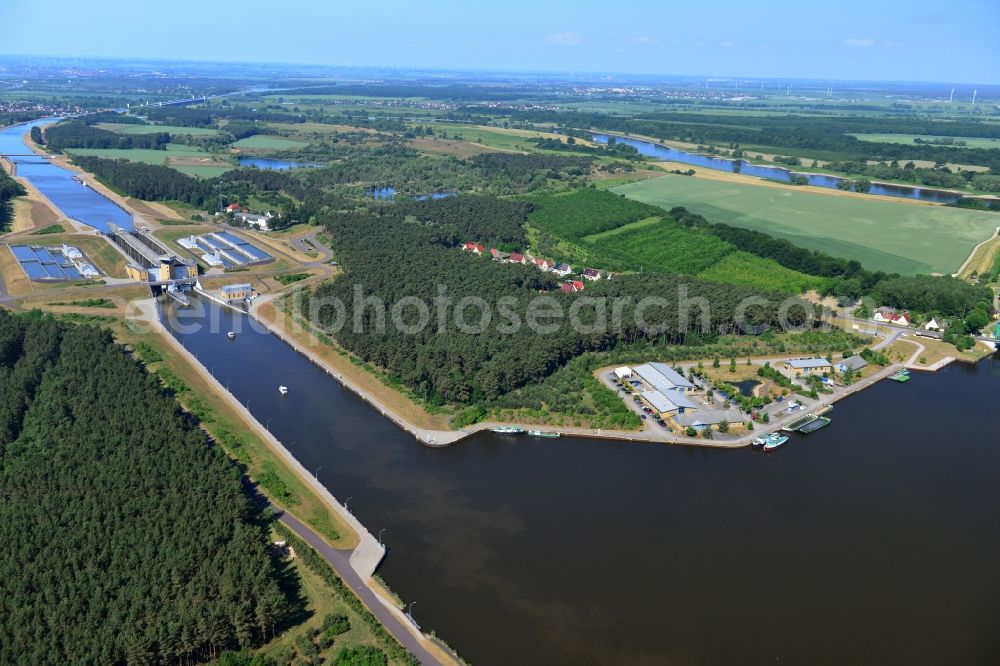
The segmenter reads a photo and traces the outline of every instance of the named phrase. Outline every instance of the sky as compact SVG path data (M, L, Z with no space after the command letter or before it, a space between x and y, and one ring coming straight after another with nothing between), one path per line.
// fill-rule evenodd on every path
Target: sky
M781 77L998 84L1000 75L1000 0L840 0L836 2L717 0L575 0L506 0L499 2L420 0L367 2L335 0L173 0L156 3L115 0L0 0L0 53L9 55L102 56L176 59L515 71L602 72L733 77Z

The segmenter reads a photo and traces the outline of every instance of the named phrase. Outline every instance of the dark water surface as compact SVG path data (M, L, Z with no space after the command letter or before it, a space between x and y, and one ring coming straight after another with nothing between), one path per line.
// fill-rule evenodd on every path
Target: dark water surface
M317 163L296 161L274 158L238 157L237 161L240 166L248 167L254 167L266 170L287 170L295 168L314 168L322 166Z
M444 450L425 449L272 335L249 330L246 318L211 307L217 326L176 335L312 470L376 533L383 528L390 551L380 572L412 608L425 630L435 630L476 666L524 664L994 664L1000 662L1000 443L996 430L996 403L1000 390L1000 359L993 357L976 366L954 365L933 375L916 373L909 384L885 382L837 404L830 427L791 441L774 454L564 438L552 441L485 434ZM240 334L232 343L224 334L232 328ZM291 390L283 399L276 389L281 383Z
M792 174L806 176L809 185L834 189L845 178L822 174L793 171L782 167L755 164L745 161L699 154L678 149L662 144L645 140L615 136L616 141L636 148L640 154L668 161L672 161L710 169L736 173L738 164L740 173L751 176L789 182ZM908 198L939 203L953 203L963 197L953 192L928 188L884 183L871 183L870 194L903 198ZM598 143L607 143L610 135L599 133L592 133L593 140Z

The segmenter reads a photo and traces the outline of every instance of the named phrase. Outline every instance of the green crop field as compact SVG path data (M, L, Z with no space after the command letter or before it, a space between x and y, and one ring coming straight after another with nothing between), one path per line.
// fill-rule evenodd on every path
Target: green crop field
M907 275L936 272L949 274L958 269L976 244L986 239L1000 223L1000 216L989 212L850 197L688 177L670 175L612 188L613 192L668 209L679 205L712 221L754 229L789 240L799 246L823 251L835 256L859 260L866 268Z
M94 149L74 148L66 150L67 154L93 156L109 159L122 159L149 164L169 166L187 174L200 177L212 177L235 167L222 165L212 156L199 148L178 144L167 144L166 150L139 149ZM203 159L205 164L199 164Z
M166 132L172 134L185 134L193 136L215 136L220 131L214 128L200 127L192 127L161 125L145 125L114 123L99 123L97 127L115 132L121 134L127 134L131 135L142 134L151 134L161 132Z
M532 195L526 198L535 205L528 221L538 245L535 250L545 256L616 272L653 272L695 275L711 281L733 284L750 284L757 287L794 293L822 286L826 280L786 268L774 261L738 251L736 247L705 230L686 227L671 219L664 210L624 198L603 190L584 189L568 193Z
M232 147L248 149L264 149L279 150L299 148L306 146L307 142L291 140L281 137L265 135L254 135L232 143Z
M952 139L965 142L965 146L956 147L996 149L1000 149L1000 139L992 138L949 136L941 136L905 134L859 133L851 135L863 141L915 145L914 138L920 138L924 140L945 139Z

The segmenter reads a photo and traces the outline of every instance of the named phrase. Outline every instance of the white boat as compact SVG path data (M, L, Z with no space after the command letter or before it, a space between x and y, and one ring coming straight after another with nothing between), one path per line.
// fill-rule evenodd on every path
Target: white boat
M281 385L277 388L282 395L286 395L288 393L288 389L285 385Z
M229 331L227 334L227 337L231 340L235 339L236 335L233 331Z
M490 428L490 431L495 433L502 434L521 434L525 432L522 428L514 426L498 426L496 427Z
M753 439L752 444L755 446L763 446L766 442L766 437L762 436L758 436Z
M789 440L788 436L782 435L776 433L772 433L767 436L767 440L762 448L766 451L770 451L779 447Z

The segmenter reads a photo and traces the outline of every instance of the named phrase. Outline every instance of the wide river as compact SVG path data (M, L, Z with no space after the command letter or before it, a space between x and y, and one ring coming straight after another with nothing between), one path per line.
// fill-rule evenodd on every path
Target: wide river
M727 172L739 172L746 175L789 182L793 174L804 176L810 185L827 188L835 189L844 178L817 173L793 171L782 167L759 165L750 162L689 152L651 141L619 136L615 136L616 141L636 148L641 155ZM869 193L875 195L914 199L938 203L952 203L960 199L962 195L949 191L912 186L883 183L872 183ZM607 143L611 135L593 132L592 137L596 143Z
M252 327L247 317L196 301L179 322L173 305L165 307L167 323L188 348L338 497L376 534L384 527L389 551L380 573L405 600L417 602L412 611L425 630L435 630L476 666L523 664L963 664L1000 664L1000 445L993 412L1000 390L1000 357L989 358L975 366L956 364L934 374L917 374L909 384L885 382L837 404L831 427L791 441L773 454L565 438L550 440L482 434L448 449L426 449L275 337ZM286 398L277 393L279 383L290 387ZM233 342L224 335L230 328L240 333Z

